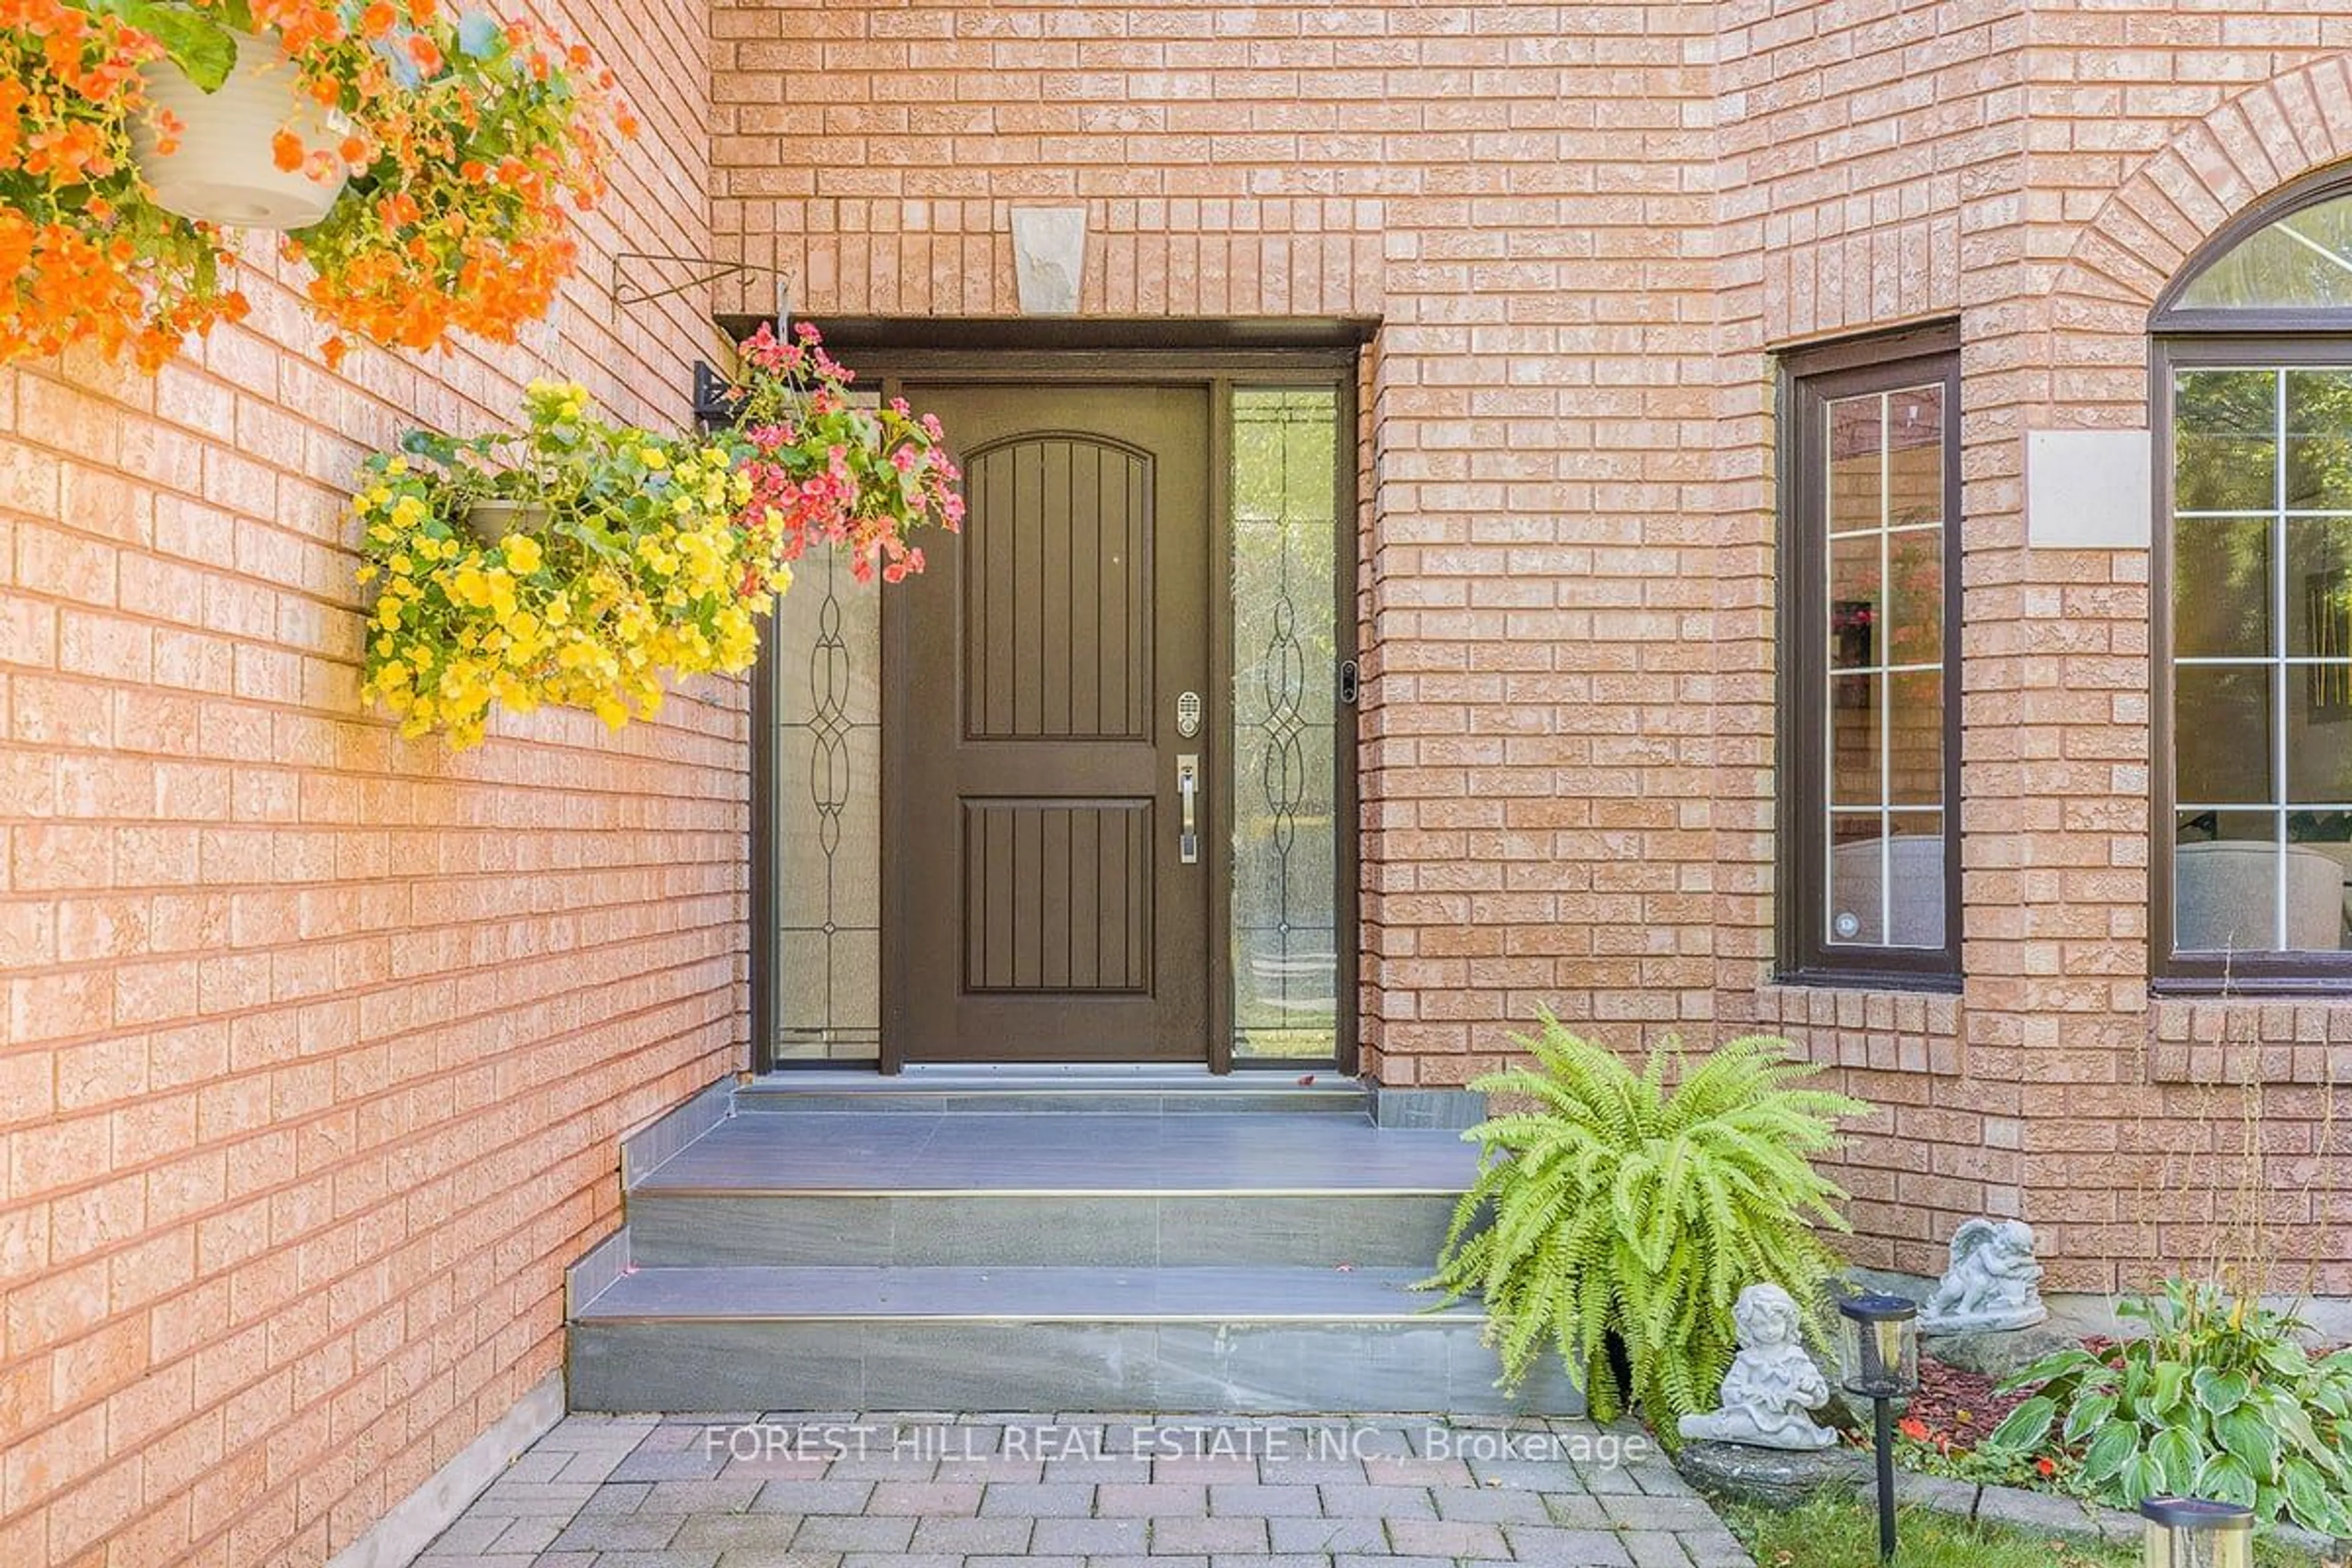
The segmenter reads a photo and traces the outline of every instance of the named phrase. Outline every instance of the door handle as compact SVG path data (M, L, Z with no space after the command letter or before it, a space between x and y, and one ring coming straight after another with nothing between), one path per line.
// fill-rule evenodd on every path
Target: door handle
M1180 864L1195 865L1199 859L1199 838L1197 826L1197 800L1201 785L1199 754L1184 753L1176 758L1177 786L1181 814L1179 845Z

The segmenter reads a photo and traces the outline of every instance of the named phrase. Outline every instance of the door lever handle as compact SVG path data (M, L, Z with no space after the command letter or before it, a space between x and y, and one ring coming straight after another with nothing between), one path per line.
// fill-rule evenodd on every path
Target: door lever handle
M1197 801L1200 789L1200 761L1198 753L1184 753L1176 758L1177 785L1181 814L1179 845L1180 864L1195 865L1199 859L1199 837L1197 825Z

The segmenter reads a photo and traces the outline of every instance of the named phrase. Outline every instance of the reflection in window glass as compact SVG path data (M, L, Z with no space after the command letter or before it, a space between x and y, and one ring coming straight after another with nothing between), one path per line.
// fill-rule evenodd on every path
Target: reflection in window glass
M2337 309L2352 306L2352 196L2343 196L2313 205L2266 225L2209 266L2182 293L2176 304L2184 309Z
M1828 572L1827 875L1822 939L1831 945L1936 949L1945 945L1944 738L1946 410L1944 386L1932 384L1833 400L1828 405L1825 514L1829 521Z
M1320 389L1237 390L1233 397L1234 711L1232 938L1234 979L1234 1054L1237 1058L1328 1060L1338 1049L1336 710L1338 637L1334 572L1339 529L1338 473L1339 407L1336 391Z
M2174 949L2186 952L2341 951L2347 944L2346 875L2352 870L2352 369L2179 371L2174 382L2173 657Z

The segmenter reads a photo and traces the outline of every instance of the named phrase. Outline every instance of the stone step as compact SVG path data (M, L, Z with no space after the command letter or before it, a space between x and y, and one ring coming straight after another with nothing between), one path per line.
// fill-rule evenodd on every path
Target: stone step
M636 1180L627 1197L633 1255L640 1265L1044 1266L1375 1265L1426 1270L1433 1262L1458 1194L1475 1174L1475 1154L1450 1132L1380 1131L1364 1121L1320 1115L947 1117L914 1121L894 1111L816 1117L734 1116Z
M775 1071L738 1086L733 1102L739 1114L885 1113L923 1117L973 1114L1032 1116L1044 1114L1220 1115L1266 1112L1370 1116L1370 1096L1361 1084L1333 1073L1238 1071L1219 1077L1201 1069L1083 1068L1009 1069L988 1068L917 1067L888 1078L870 1071L820 1069Z
M1154 1193L679 1194L642 1186L629 1196L632 1256L642 1266L740 1265L989 1266L1085 1265L1134 1268L1227 1264L1386 1266L1428 1271L1436 1258L1455 1203L1454 1194L1250 1193Z
M968 1410L1022 1409L1292 1413L1381 1411L1582 1413L1581 1396L1554 1368L1509 1394L1494 1387L1496 1356L1481 1341L1486 1315L1472 1302L1433 1310L1436 1298L1408 1289L1420 1269L1266 1268L636 1268L576 1310L570 1336L570 1399L578 1410Z

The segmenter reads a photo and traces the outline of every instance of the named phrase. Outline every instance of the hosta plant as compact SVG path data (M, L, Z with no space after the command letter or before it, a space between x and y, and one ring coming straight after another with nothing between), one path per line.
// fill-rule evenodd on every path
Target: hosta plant
M2101 1501L2127 1508L2155 1495L2189 1495L2250 1505L2263 1521L2284 1520L2338 1537L2352 1535L2352 1348L2316 1357L2302 1346L2305 1327L2296 1317L2232 1295L2215 1282L2174 1280L2158 1293L2118 1302L2117 1316L2142 1326L2143 1334L2108 1346L2064 1349L2017 1373L2009 1387L2039 1387L1986 1440L1989 1452L2051 1458L2069 1472L2071 1486Z
M1731 1307L1743 1286L1770 1280L1817 1314L1840 1264L1821 1233L1848 1228L1837 1206L1846 1195L1811 1163L1841 1142L1836 1120L1866 1111L1864 1103L1807 1085L1818 1068L1797 1061L1786 1041L1749 1036L1692 1058L1670 1042L1653 1051L1640 1073L1547 1016L1524 1045L1535 1061L1477 1079L1472 1089L1507 1098L1503 1110L1465 1134L1485 1151L1479 1176L1457 1206L1433 1285L1452 1299L1483 1293L1507 1384L1519 1382L1549 1348L1580 1378L1597 1417L1613 1419L1629 1392L1668 1443L1680 1415L1710 1408L1736 1350ZM1631 1375L1622 1393L1612 1363L1612 1342Z

